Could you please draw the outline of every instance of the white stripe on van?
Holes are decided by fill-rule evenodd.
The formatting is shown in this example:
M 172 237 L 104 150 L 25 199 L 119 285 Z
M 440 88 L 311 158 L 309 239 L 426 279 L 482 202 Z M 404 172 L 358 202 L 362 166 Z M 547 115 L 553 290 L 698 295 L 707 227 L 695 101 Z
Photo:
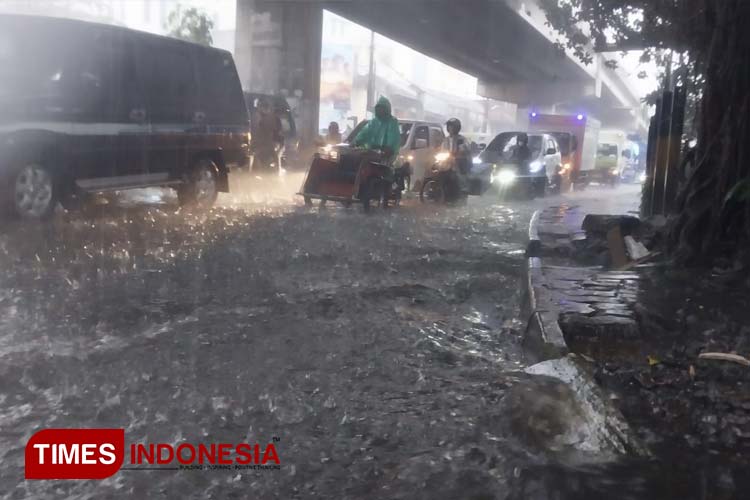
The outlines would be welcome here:
M 139 186 L 147 186 L 169 182 L 169 173 L 155 173 L 153 174 L 141 174 L 100 178 L 80 179 L 76 181 L 77 185 L 83 189 L 93 191 L 126 186 L 128 187 Z M 175 180 L 173 183 L 180 182 Z

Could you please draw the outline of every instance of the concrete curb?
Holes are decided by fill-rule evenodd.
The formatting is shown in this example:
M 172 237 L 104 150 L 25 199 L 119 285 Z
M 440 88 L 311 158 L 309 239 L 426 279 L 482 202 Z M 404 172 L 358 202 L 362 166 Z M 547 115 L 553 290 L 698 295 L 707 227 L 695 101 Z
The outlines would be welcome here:
M 541 251 L 541 241 L 539 237 L 538 226 L 541 211 L 537 210 L 532 216 L 529 227 L 528 236 L 529 240 L 527 245 L 526 254 L 526 258 L 536 257 L 540 257 Z
M 560 380 L 572 389 L 585 416 L 584 434 L 588 436 L 585 445 L 599 451 L 608 449 L 616 454 L 650 455 L 649 450 L 638 439 L 620 412 L 599 387 L 595 380 L 591 369 L 585 366 L 584 360 L 571 353 L 558 322 L 558 310 L 547 295 L 541 257 L 542 243 L 539 237 L 539 222 L 541 211 L 535 211 L 530 222 L 525 271 L 522 287 L 522 313 L 529 316 L 522 342 L 525 357 L 536 364 L 528 367 L 525 372 L 550 376 Z
M 522 296 L 523 298 L 522 313 L 528 316 L 527 324 L 522 343 L 526 357 L 535 362 L 558 358 L 567 355 L 569 351 L 562 332 L 557 321 L 557 312 L 552 310 L 548 305 L 540 305 L 539 299 L 542 294 L 541 288 L 544 282 L 544 277 L 542 273 L 542 262 L 539 256 L 542 248 L 538 230 L 540 211 L 536 211 L 532 216 L 529 229 L 529 241 L 526 252 L 527 260 L 524 271 Z

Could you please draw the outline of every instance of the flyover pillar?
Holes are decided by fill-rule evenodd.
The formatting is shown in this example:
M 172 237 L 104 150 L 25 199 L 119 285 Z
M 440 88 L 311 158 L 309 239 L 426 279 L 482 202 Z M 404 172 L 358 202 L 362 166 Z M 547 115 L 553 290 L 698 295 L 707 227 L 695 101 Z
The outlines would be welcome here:
M 237 0 L 237 13 L 235 47 L 235 57 L 239 75 L 244 89 L 255 92 L 273 94 L 285 93 L 294 112 L 301 143 L 308 145 L 317 137 L 319 108 L 322 31 L 322 8 L 320 2 L 259 0 Z

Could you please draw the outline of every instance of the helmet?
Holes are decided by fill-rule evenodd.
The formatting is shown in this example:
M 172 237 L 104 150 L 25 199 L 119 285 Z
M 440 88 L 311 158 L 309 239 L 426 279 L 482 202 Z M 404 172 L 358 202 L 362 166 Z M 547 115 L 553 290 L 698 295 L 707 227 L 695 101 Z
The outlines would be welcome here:
M 450 118 L 446 123 L 446 127 L 450 133 L 451 126 L 452 127 L 456 128 L 456 133 L 460 132 L 461 128 L 461 121 L 457 118 Z

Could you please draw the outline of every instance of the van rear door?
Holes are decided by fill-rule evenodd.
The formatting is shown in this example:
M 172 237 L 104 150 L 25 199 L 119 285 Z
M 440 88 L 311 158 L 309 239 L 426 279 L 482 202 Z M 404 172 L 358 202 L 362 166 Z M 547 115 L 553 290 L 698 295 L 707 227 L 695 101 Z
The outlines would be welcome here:
M 143 71 L 144 77 L 143 85 L 148 104 L 147 113 L 151 129 L 148 148 L 148 170 L 151 175 L 160 175 L 173 179 L 179 178 L 190 161 L 186 151 L 196 112 L 195 105 L 195 97 L 197 86 L 194 64 L 188 49 L 188 44 L 169 41 L 148 39 L 139 43 L 139 68 Z
M 192 53 L 198 69 L 199 94 L 195 104 L 196 111 L 192 119 L 195 131 L 201 133 L 194 137 L 188 147 L 192 151 L 222 151 L 226 164 L 247 164 L 247 151 L 249 120 L 245 99 L 231 55 L 227 52 L 200 47 L 195 47 Z M 254 107 L 255 98 L 249 94 L 249 107 Z M 281 116 L 282 129 L 286 120 Z M 286 129 L 283 136 L 287 137 Z

